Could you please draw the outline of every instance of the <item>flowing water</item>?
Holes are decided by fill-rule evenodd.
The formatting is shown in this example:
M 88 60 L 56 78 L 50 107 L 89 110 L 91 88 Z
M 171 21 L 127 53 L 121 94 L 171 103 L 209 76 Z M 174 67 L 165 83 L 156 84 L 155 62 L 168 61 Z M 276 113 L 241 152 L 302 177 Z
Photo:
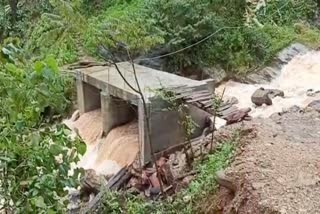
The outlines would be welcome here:
M 94 169 L 98 175 L 101 174 L 106 176 L 115 174 L 123 167 L 132 163 L 135 159 L 138 153 L 139 144 L 138 141 L 138 124 L 135 120 L 129 123 L 112 129 L 106 137 L 102 137 L 102 121 L 101 110 L 99 109 L 81 115 L 80 118 L 75 121 L 67 120 L 64 123 L 71 129 L 77 132 L 86 144 L 86 152 L 76 166 L 86 169 Z
M 282 70 L 278 77 L 274 79 L 271 83 L 266 85 L 258 84 L 245 84 L 233 81 L 229 81 L 219 86 L 220 87 L 216 90 L 221 93 L 224 87 L 226 88 L 225 95 L 227 97 L 236 97 L 240 102 L 236 105 L 241 108 L 251 107 L 250 115 L 254 117 L 268 117 L 276 112 L 280 112 L 283 110 L 296 105 L 300 107 L 304 107 L 309 104 L 313 100 L 320 99 L 320 93 L 313 97 L 307 96 L 307 92 L 310 88 L 314 91 L 320 90 L 320 52 L 312 51 L 303 55 L 299 55 L 292 59 Z M 277 97 L 273 99 L 273 105 L 257 107 L 251 102 L 251 97 L 255 90 L 261 87 L 268 89 L 279 89 L 285 92 L 285 98 Z

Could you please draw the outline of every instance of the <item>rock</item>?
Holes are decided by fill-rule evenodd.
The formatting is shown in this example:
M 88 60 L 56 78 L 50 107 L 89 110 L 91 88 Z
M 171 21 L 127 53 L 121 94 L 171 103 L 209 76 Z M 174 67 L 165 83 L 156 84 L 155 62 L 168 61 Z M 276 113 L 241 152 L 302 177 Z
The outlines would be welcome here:
M 301 108 L 299 106 L 295 105 L 291 107 L 286 109 L 283 109 L 283 113 L 284 113 L 294 112 L 292 113 L 297 112 L 301 111 Z
M 258 88 L 260 89 L 257 89 L 251 97 L 251 100 L 254 104 L 258 106 L 262 106 L 263 104 L 272 105 L 272 101 L 270 97 L 268 95 L 269 92 L 263 88 Z
M 280 90 L 276 89 L 264 89 L 268 91 L 268 94 L 271 99 L 272 99 L 279 96 L 282 97 L 284 97 L 284 92 Z
M 251 100 L 255 105 L 260 106 L 264 104 L 271 105 L 272 105 L 272 99 L 278 96 L 283 97 L 284 97 L 284 92 L 280 90 L 276 89 L 265 89 L 261 87 L 262 88 L 257 89 L 254 93 L 251 98 Z
M 263 188 L 265 185 L 265 183 L 259 182 L 253 182 L 252 185 L 253 189 L 255 190 Z
M 320 90 L 314 91 L 313 89 L 309 89 L 308 91 L 307 89 L 307 96 L 312 97 L 316 97 L 314 96 L 320 95 Z
M 307 47 L 306 46 L 299 43 L 294 43 L 292 44 L 278 53 L 276 58 L 282 63 L 287 64 L 292 59 L 296 56 L 300 54 L 304 54 L 311 50 Z
M 90 169 L 85 171 L 85 175 L 81 178 L 81 191 L 86 195 L 90 195 L 91 193 L 96 194 L 98 193 L 103 181 L 105 181 L 106 182 L 104 177 L 102 176 L 98 176 L 95 172 L 94 170 Z
M 225 174 L 223 170 L 221 170 L 216 173 L 216 180 L 218 184 L 228 189 L 233 192 L 236 192 L 237 188 L 236 189 L 236 185 L 235 185 L 233 180 L 227 176 Z
M 320 112 L 320 100 L 316 100 L 312 101 L 312 102 L 308 104 L 308 107 L 313 109 L 317 111 L 318 112 Z
M 72 115 L 70 120 L 73 122 L 75 122 L 78 118 L 79 120 L 80 115 L 80 111 L 78 110 L 76 110 Z
M 159 195 L 159 194 L 161 191 L 159 187 L 154 187 L 150 188 L 150 196 L 155 196 Z

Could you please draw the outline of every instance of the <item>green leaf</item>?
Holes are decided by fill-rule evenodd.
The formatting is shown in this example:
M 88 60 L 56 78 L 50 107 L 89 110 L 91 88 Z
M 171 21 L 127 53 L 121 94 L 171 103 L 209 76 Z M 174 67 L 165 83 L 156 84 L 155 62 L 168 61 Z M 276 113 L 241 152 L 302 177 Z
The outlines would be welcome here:
M 58 66 L 56 61 L 52 56 L 48 56 L 45 61 L 47 65 L 53 72 L 57 72 L 58 70 Z
M 48 211 L 47 209 L 47 214 L 55 214 L 56 212 L 54 210 L 50 209 Z
M 63 147 L 57 144 L 53 144 L 51 145 L 49 150 L 51 154 L 56 155 L 60 154 L 63 150 Z
M 47 207 L 42 196 L 38 196 L 40 197 L 35 198 L 35 206 L 39 208 L 46 208 Z
M 34 64 L 34 70 L 38 73 L 40 73 L 42 70 L 43 66 L 42 62 L 38 61 L 37 60 Z

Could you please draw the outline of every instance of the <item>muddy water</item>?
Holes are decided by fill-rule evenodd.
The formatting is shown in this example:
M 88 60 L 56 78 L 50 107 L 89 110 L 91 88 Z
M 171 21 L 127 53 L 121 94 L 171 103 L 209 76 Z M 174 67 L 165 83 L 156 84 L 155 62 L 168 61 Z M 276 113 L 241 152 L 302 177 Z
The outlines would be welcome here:
M 275 112 L 279 112 L 294 105 L 304 107 L 309 104 L 312 100 L 320 98 L 320 94 L 314 97 L 307 96 L 307 90 L 312 89 L 315 91 L 320 90 L 320 52 L 313 51 L 303 55 L 297 56 L 288 63 L 282 70 L 278 77 L 269 84 L 267 85 L 259 85 L 261 84 L 253 85 L 240 83 L 232 81 L 229 81 L 221 85 L 217 90 L 218 92 L 222 92 L 223 88 L 226 87 L 225 96 L 229 97 L 233 96 L 239 99 L 238 107 L 243 108 L 248 107 L 252 107 L 251 116 L 256 117 L 268 117 Z M 283 90 L 285 94 L 284 98 L 277 97 L 273 99 L 273 106 L 266 106 L 256 107 L 251 101 L 251 95 L 260 87 Z
M 69 128 L 77 132 L 86 144 L 86 152 L 76 166 L 86 169 L 94 169 L 97 174 L 106 175 L 112 175 L 119 171 L 123 166 L 131 164 L 135 159 L 138 152 L 139 145 L 138 142 L 138 123 L 135 121 L 129 123 L 122 126 L 117 127 L 110 131 L 106 137 L 102 137 L 102 118 L 100 109 L 80 115 L 80 118 L 75 121 L 68 120 L 64 122 Z

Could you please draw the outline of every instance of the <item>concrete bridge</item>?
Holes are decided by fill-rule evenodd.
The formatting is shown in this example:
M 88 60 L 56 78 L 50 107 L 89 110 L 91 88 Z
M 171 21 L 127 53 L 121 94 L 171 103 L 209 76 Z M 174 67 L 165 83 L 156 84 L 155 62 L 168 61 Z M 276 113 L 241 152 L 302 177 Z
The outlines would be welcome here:
M 100 108 L 102 113 L 104 134 L 107 135 L 112 128 L 126 123 L 137 117 L 139 128 L 139 141 L 142 161 L 147 162 L 151 160 L 151 155 L 148 140 L 143 104 L 140 96 L 127 85 L 114 66 L 94 66 L 76 70 L 76 78 L 78 106 L 81 114 Z M 159 152 L 173 145 L 184 142 L 185 138 L 184 131 L 179 122 L 179 112 L 164 110 L 168 104 L 157 97 L 155 90 L 162 88 L 173 88 L 182 87 L 186 90 L 193 92 L 208 90 L 213 90 L 213 81 L 196 81 L 173 74 L 156 70 L 139 65 L 135 65 L 136 72 L 143 94 L 146 99 L 150 119 L 151 137 L 151 141 L 155 152 Z M 123 62 L 117 64 L 121 72 L 130 85 L 137 89 L 137 85 L 133 73 L 132 65 L 128 62 Z M 191 114 L 195 121 L 199 124 L 198 128 L 199 130 L 196 135 L 199 135 L 204 125 L 204 117 L 193 109 Z

